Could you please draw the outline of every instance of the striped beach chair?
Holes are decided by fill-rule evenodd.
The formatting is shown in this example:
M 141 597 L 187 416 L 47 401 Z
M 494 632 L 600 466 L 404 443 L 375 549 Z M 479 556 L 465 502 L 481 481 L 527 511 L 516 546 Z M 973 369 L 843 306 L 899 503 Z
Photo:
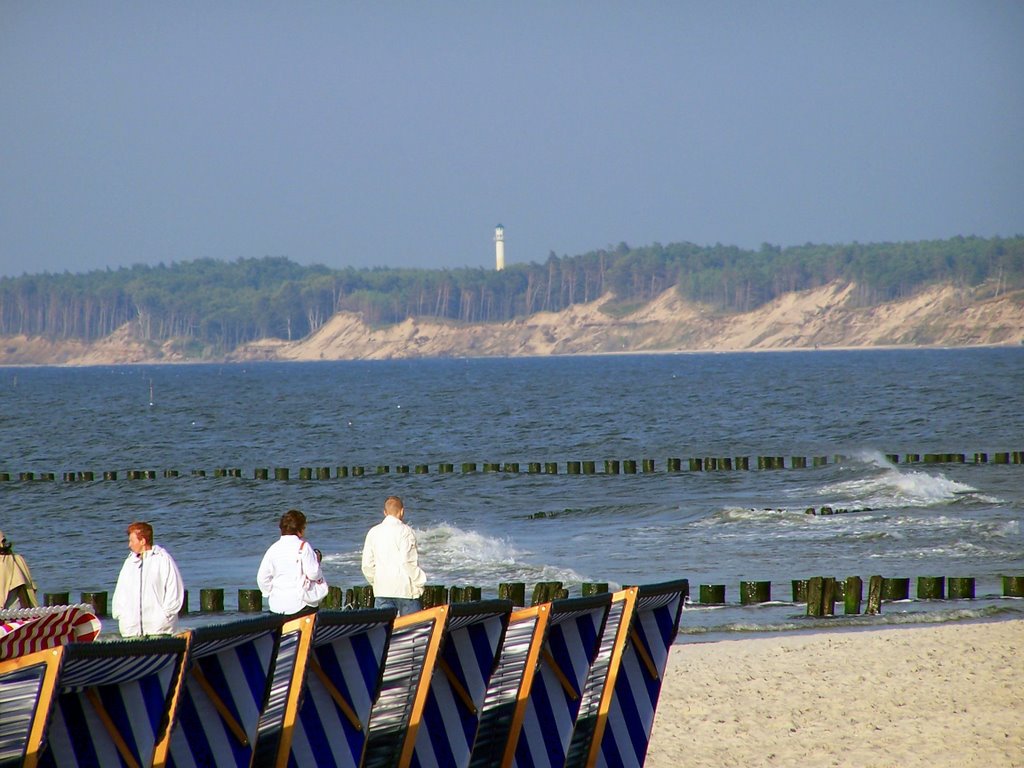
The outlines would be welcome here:
M 285 733 L 275 765 L 292 767 L 355 768 L 362 765 L 367 739 L 371 709 L 379 693 L 395 615 L 391 608 L 347 611 L 318 611 L 305 673 L 303 693 L 295 715 L 287 715 Z
M 181 636 L 124 641 L 66 644 L 0 662 L 0 766 L 75 768 L 79 766 L 151 766 L 154 762 L 157 745 L 171 722 L 188 643 Z
M 487 688 L 497 665 L 513 605 L 507 599 L 450 604 L 434 673 L 430 679 L 428 695 L 417 724 L 411 765 L 421 768 L 467 768 L 478 729 Z
M 485 698 L 483 715 L 470 763 L 474 768 L 516 767 L 521 768 L 550 768 L 564 764 L 585 683 L 598 652 L 611 601 L 611 594 L 559 600 L 512 612 L 499 664 Z
M 92 642 L 101 632 L 101 622 L 97 617 L 92 606 L 87 604 L 79 604 L 7 610 L 0 611 L 0 660 L 13 658 L 67 643 L 80 642 Z
M 315 614 L 311 612 L 298 617 L 268 615 L 190 630 L 188 657 L 175 721 L 168 736 L 158 747 L 157 760 L 178 768 L 246 766 L 271 764 L 279 748 L 284 719 L 290 705 L 295 707 L 298 688 L 296 677 L 305 666 L 312 635 Z
M 629 587 L 614 594 L 600 650 L 585 687 L 581 709 L 573 735 L 566 764 L 567 768 L 617 767 L 638 767 L 644 764 L 670 648 L 677 636 L 682 607 L 690 591 L 686 579 L 651 585 Z
M 490 679 L 494 673 L 511 611 L 510 600 L 493 600 L 439 606 L 396 619 L 387 658 L 381 694 L 371 713 L 369 739 L 364 765 L 370 768 L 415 766 L 419 768 L 455 768 L 468 765 Z

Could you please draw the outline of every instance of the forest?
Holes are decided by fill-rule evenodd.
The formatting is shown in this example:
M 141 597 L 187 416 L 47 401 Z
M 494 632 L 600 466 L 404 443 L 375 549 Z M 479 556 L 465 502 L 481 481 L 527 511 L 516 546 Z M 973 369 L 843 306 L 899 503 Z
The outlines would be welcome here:
M 300 339 L 317 330 L 337 311 L 360 313 L 368 324 L 380 326 L 413 317 L 436 318 L 458 323 L 500 322 L 542 311 L 557 311 L 610 294 L 605 311 L 622 314 L 674 287 L 682 297 L 725 313 L 746 312 L 789 292 L 814 288 L 839 280 L 856 283 L 858 305 L 868 306 L 905 297 L 939 282 L 967 287 L 990 286 L 993 295 L 1024 288 L 1024 235 L 1007 238 L 956 237 L 944 240 L 870 244 L 775 246 L 765 243 L 757 251 L 722 245 L 701 246 L 685 242 L 632 248 L 626 244 L 573 256 L 550 254 L 545 262 L 513 263 L 500 272 L 485 268 L 417 269 L 302 266 L 284 257 L 243 258 L 232 262 L 206 259 L 93 271 L 81 274 L 39 274 L 0 278 L 0 334 L 95 341 L 132 322 L 143 339 L 159 342 L 175 339 L 217 355 L 259 338 Z

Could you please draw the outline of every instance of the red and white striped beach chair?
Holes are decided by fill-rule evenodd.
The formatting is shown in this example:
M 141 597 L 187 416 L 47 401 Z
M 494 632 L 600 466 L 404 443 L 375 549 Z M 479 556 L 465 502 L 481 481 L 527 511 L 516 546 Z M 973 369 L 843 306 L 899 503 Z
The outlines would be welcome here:
M 77 642 L 92 642 L 101 632 L 101 623 L 90 604 L 41 607 L 0 611 L 0 661 L 14 658 L 68 643 Z

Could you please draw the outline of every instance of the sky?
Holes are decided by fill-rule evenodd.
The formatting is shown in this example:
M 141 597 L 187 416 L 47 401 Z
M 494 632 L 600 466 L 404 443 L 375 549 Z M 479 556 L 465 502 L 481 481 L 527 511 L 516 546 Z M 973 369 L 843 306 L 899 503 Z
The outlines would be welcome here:
M 1024 2 L 1017 0 L 608 2 L 450 2 L 139 2 L 0 0 L 0 276 L 89 270 L 196 260 L 278 257 L 331 267 L 494 268 L 494 226 L 504 224 L 506 263 L 534 262 L 606 248 L 678 242 L 742 247 L 1004 236 L 1024 234 Z

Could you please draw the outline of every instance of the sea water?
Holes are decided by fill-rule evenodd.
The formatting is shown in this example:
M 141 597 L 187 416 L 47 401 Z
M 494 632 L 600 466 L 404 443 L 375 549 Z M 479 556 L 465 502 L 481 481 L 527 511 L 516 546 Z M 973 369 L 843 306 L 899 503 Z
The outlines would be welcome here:
M 42 593 L 112 591 L 127 549 L 126 524 L 147 519 L 179 564 L 196 611 L 200 588 L 224 588 L 227 608 L 235 608 L 238 588 L 253 588 L 261 554 L 278 537 L 277 520 L 290 507 L 308 515 L 308 540 L 323 551 L 328 582 L 345 587 L 364 583 L 358 566 L 363 538 L 390 493 L 403 497 L 430 584 L 479 586 L 491 597 L 500 582 L 559 580 L 575 595 L 584 581 L 608 582 L 611 587 L 687 578 L 693 592 L 680 628 L 688 638 L 828 626 L 943 621 L 1024 615 L 1024 600 L 1002 597 L 1002 575 L 1024 575 L 1024 465 L 995 465 L 994 453 L 1024 450 L 1024 348 L 992 348 L 289 363 L 0 368 L 0 470 L 13 478 L 0 484 L 0 527 L 28 561 Z M 816 576 L 863 577 L 910 577 L 911 600 L 885 603 L 881 615 L 811 620 L 792 598 L 792 581 Z M 926 601 L 915 598 L 917 576 L 975 577 L 976 600 Z M 750 470 L 689 471 L 689 457 L 749 457 Z M 739 605 L 740 581 L 770 581 L 773 601 L 756 607 Z M 907 453 L 965 453 L 966 463 L 904 464 Z M 726 606 L 704 607 L 697 601 L 699 584 L 726 585 Z M 782 456 L 786 469 L 758 470 L 757 456 Z M 330 479 L 298 480 L 302 468 L 330 467 Z M 568 475 L 569 462 L 594 461 L 595 474 Z M 530 463 L 556 464 L 557 474 L 527 472 Z M 520 472 L 484 471 L 484 464 L 519 464 Z M 362 477 L 336 477 L 340 467 L 365 469 Z M 825 505 L 843 512 L 828 516 L 806 514 Z M 154 479 L 127 479 L 131 470 L 151 471 Z M 668 458 L 681 458 L 682 471 L 668 472 Z M 608 459 L 620 461 L 619 473 L 604 473 Z M 792 468 L 792 457 L 807 457 L 808 468 Z M 288 468 L 290 480 L 274 480 L 276 468 Z M 626 460 L 637 462 L 636 475 L 621 471 Z M 66 480 L 88 470 L 94 481 Z M 241 477 L 214 475 L 237 468 Z M 272 479 L 254 479 L 261 467 Z

